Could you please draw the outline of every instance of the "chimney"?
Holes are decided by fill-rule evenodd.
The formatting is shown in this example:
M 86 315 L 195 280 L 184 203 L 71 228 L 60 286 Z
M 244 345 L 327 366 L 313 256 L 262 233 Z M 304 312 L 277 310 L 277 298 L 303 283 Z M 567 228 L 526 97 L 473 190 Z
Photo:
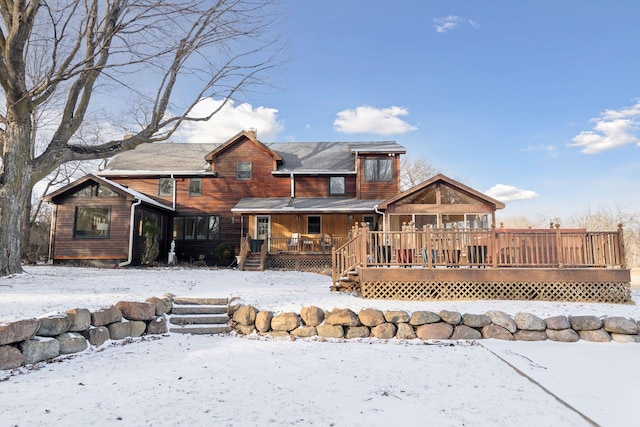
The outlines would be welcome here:
M 253 139 L 257 139 L 257 130 L 254 128 L 249 128 L 248 132 L 247 132 Z

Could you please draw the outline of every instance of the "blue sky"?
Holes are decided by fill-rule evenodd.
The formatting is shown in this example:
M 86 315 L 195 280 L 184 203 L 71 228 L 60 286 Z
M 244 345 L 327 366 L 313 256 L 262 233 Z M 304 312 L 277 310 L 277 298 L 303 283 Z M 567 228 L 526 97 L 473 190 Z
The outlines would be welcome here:
M 315 1 L 283 0 L 283 32 L 289 43 L 286 62 L 269 87 L 262 87 L 231 105 L 210 124 L 222 138 L 236 133 L 241 128 L 255 127 L 262 141 L 337 141 L 394 140 L 406 147 L 410 158 L 422 157 L 449 176 L 506 202 L 502 216 L 535 215 L 551 218 L 613 205 L 640 212 L 638 192 L 640 174 L 640 1 L 425 1 L 331 0 Z M 210 142 L 211 127 L 185 128 L 191 140 Z

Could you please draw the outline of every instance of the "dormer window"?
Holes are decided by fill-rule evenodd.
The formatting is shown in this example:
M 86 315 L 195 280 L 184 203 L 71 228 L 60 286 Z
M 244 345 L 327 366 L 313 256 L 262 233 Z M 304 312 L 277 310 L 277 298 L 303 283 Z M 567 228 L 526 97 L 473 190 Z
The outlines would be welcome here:
M 236 173 L 236 178 L 240 180 L 248 180 L 252 179 L 252 163 L 250 162 L 237 162 Z
M 329 177 L 329 195 L 346 195 L 346 182 L 345 177 Z
M 393 181 L 392 159 L 388 158 L 380 158 L 378 159 L 365 159 L 364 164 L 365 181 Z

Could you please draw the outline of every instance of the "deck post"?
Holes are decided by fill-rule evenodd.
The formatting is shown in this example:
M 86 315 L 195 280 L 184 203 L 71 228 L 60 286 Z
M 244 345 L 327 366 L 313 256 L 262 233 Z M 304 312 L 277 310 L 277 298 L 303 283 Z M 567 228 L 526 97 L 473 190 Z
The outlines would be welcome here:
M 618 228 L 618 241 L 619 251 L 621 259 L 620 260 L 620 264 L 622 269 L 626 269 L 627 268 L 626 264 L 626 260 L 624 244 L 623 226 L 620 222 L 617 226 Z
M 493 254 L 492 257 L 492 268 L 497 268 L 498 258 L 499 253 L 497 233 L 495 224 L 494 222 L 491 226 L 491 245 Z
M 431 224 L 424 226 L 426 234 L 425 242 L 423 251 L 426 258 L 428 268 L 433 268 L 434 266 L 432 262 L 432 258 L 434 253 L 434 249 L 432 244 L 431 235 Z
M 556 232 L 556 250 L 557 254 L 558 268 L 563 268 L 564 262 L 564 251 L 561 233 L 560 230 L 560 224 L 556 222 L 555 226 Z

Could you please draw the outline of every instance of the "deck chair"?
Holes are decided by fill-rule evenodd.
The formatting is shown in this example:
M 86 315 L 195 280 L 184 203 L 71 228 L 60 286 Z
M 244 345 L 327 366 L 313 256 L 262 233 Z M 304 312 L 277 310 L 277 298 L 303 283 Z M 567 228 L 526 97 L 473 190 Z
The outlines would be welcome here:
M 289 250 L 293 250 L 297 251 L 299 250 L 300 238 L 300 234 L 298 233 L 292 233 L 291 238 L 288 245 Z

